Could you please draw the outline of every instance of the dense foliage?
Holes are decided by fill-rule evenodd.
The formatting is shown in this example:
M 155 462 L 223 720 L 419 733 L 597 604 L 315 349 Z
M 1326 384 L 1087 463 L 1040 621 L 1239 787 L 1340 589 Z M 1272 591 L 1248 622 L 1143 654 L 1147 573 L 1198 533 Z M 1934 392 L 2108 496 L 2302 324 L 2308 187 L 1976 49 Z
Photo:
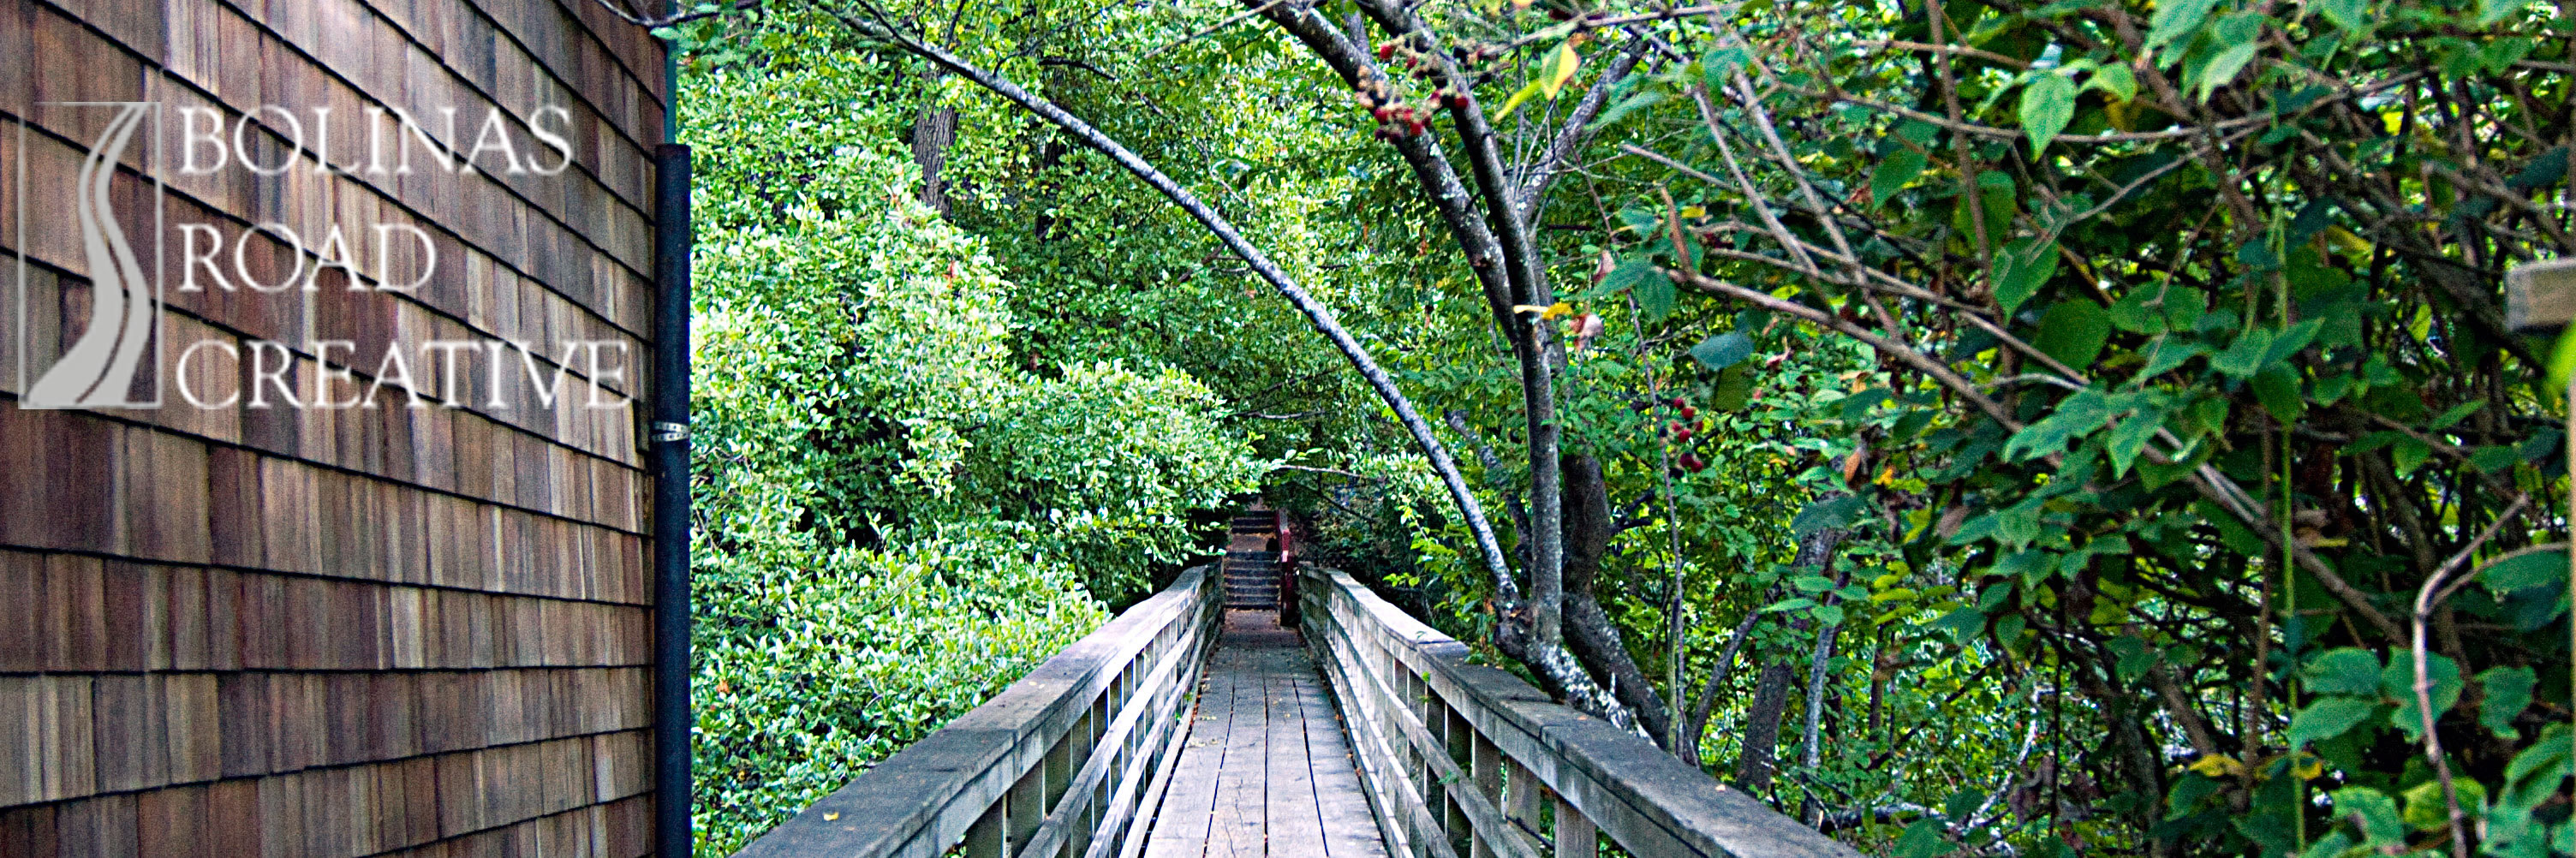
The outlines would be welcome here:
M 1727 4 L 1331 0 L 1324 3 L 790 5 L 693 23 L 689 126 L 702 144 L 702 407 L 725 443 L 702 448 L 708 685 L 722 680 L 701 753 L 702 817 L 725 846 L 979 698 L 1187 550 L 1182 521 L 1278 462 L 1261 487 L 1313 526 L 1320 551 L 1541 685 L 1640 725 L 1668 748 L 1864 850 L 1894 854 L 2572 854 L 2565 375 L 2576 351 L 2505 329 L 2502 272 L 2569 251 L 2570 12 L 2509 0 L 2072 0 Z M 1072 137 L 850 25 L 851 16 L 923 36 L 1079 114 L 1206 200 L 1333 308 L 1457 451 L 1512 555 L 1500 579 L 1419 450 L 1330 350 L 1197 226 Z M 1520 602 L 1560 562 L 1566 640 L 1581 673 L 1552 673 Z M 1528 235 L 1536 271 L 1501 277 L 1478 226 Z M 1486 164 L 1537 187 L 1525 206 L 1486 186 Z M 954 141 L 921 145 L 937 111 L 954 111 Z M 957 681 L 894 706 L 869 696 Z
M 772 54 L 756 74 L 714 67 L 686 79 L 689 140 L 698 147 L 696 365 L 697 813 L 702 852 L 724 855 L 880 759 L 963 712 L 1107 618 L 1102 600 L 1132 600 L 1156 573 L 1196 553 L 1187 517 L 1251 486 L 1259 471 L 1245 437 L 1218 424 L 1221 405 L 1202 383 L 1151 359 L 1028 361 L 1010 302 L 1025 288 L 1003 278 L 981 242 L 911 201 L 909 163 L 882 143 L 909 115 L 881 98 L 901 75 L 820 43 Z

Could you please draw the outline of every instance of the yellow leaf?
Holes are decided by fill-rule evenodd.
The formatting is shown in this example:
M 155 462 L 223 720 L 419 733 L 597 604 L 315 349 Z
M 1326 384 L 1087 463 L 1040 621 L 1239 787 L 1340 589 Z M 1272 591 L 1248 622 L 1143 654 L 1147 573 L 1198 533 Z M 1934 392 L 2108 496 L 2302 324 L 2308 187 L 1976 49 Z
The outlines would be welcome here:
M 1548 98 L 1554 99 L 1575 74 L 1580 64 L 1580 57 L 1570 42 L 1561 46 L 1549 59 L 1549 71 L 1543 79 L 1543 91 Z
M 1542 82 L 1533 80 L 1526 85 L 1507 100 L 1501 109 L 1494 114 L 1493 119 L 1499 120 L 1508 116 L 1522 103 L 1542 90 Z
M 1682 217 L 1695 219 L 1707 216 L 1703 206 L 1692 205 L 1682 207 L 1679 212 Z
M 2210 754 L 2191 764 L 2188 768 L 2205 776 L 2213 778 L 2241 775 L 2245 770 L 2243 764 L 2231 756 L 2220 754 Z
M 839 817 L 840 813 L 827 811 L 824 815 L 824 819 L 827 821 L 835 821 Z
M 2371 243 L 2339 225 L 2329 225 L 2323 234 L 2328 241 L 2338 247 L 2349 252 L 2360 253 L 2370 253 L 2374 247 Z
M 2302 781 L 2316 778 L 2322 775 L 2324 768 L 2322 759 L 2310 752 L 2301 751 L 2294 757 L 2290 770 L 2293 776 Z
M 1572 309 L 1567 302 L 1558 302 L 1550 306 L 1528 305 L 1516 305 L 1512 308 L 1515 313 L 1526 312 L 1533 312 L 1538 313 L 1541 320 L 1547 320 L 1572 313 Z

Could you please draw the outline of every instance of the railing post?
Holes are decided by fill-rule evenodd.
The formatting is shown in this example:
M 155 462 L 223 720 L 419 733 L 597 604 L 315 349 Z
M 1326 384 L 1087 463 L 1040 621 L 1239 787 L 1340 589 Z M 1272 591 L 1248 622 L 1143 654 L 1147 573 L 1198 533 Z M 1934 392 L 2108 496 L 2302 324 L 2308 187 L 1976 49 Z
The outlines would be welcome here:
M 1501 804 L 1501 755 L 1498 747 L 1484 736 L 1473 731 L 1471 725 L 1467 735 L 1472 745 L 1472 760 L 1470 769 L 1475 789 L 1489 801 Z M 1493 833 L 1477 839 L 1472 858 L 1486 858 L 1495 854 L 1498 849 L 1488 841 L 1501 837 L 1512 836 L 1506 833 Z
M 1534 773 L 1516 761 L 1505 759 L 1504 764 L 1508 772 L 1504 807 L 1507 818 L 1514 820 L 1528 835 L 1537 836 L 1544 832 L 1538 780 Z
M 992 805 L 969 829 L 960 848 L 964 858 L 1005 858 L 1004 818 L 1007 800 Z
M 1561 796 L 1554 798 L 1556 820 L 1554 838 L 1557 858 L 1595 858 L 1598 851 L 1597 830 L 1595 824 Z

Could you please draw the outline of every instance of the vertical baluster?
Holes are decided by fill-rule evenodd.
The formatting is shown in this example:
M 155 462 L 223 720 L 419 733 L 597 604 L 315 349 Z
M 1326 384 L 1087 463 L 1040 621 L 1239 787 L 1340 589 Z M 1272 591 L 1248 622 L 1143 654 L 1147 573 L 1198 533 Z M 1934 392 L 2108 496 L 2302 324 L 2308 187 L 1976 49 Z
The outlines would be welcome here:
M 1026 843 L 1034 830 L 1043 819 L 1046 803 L 1043 796 L 1046 784 L 1046 766 L 1042 762 L 1020 778 L 1008 792 L 1006 804 L 1008 845 L 1014 847 Z
M 1559 795 L 1555 800 L 1555 837 L 1557 858 L 1595 858 L 1598 850 L 1597 830 L 1593 822 Z
M 1467 734 L 1472 745 L 1472 762 L 1471 771 L 1476 791 L 1490 802 L 1498 806 L 1502 804 L 1501 762 L 1499 748 L 1480 733 L 1474 732 L 1470 723 Z M 1503 838 L 1517 836 L 1509 832 L 1489 832 L 1479 832 L 1472 858 L 1488 858 L 1496 852 L 1490 843 Z
M 961 845 L 961 850 L 964 858 L 1005 858 L 1004 820 L 1007 810 L 1008 798 L 1006 797 L 989 808 L 969 829 Z
M 1544 832 L 1541 807 L 1541 789 L 1534 774 L 1515 760 L 1504 759 L 1504 765 L 1508 771 L 1504 807 L 1506 816 L 1520 825 L 1527 834 L 1535 835 Z
M 1464 715 L 1452 709 L 1445 700 L 1430 690 L 1426 682 L 1425 694 L 1440 717 L 1442 727 L 1438 732 L 1450 760 L 1458 769 L 1471 775 L 1474 735 L 1471 727 Z M 1455 848 L 1462 854 L 1481 858 L 1484 854 L 1471 820 L 1464 811 L 1464 804 L 1452 795 L 1452 789 L 1469 790 L 1476 786 L 1471 783 L 1443 784 L 1435 788 L 1446 811 L 1446 825 Z

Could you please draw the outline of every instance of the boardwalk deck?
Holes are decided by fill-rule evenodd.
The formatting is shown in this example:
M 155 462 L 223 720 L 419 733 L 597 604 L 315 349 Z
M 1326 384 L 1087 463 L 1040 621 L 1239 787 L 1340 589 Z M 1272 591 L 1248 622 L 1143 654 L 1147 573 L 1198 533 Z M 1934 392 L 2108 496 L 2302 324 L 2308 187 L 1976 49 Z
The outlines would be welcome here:
M 1150 833 L 1145 858 L 1251 858 L 1264 855 L 1336 858 L 1383 858 L 1386 853 L 1351 761 L 1349 746 L 1308 654 L 1295 631 L 1279 627 L 1271 612 L 1237 610 L 1226 613 L 1220 644 L 1210 660 L 1189 733 Z

